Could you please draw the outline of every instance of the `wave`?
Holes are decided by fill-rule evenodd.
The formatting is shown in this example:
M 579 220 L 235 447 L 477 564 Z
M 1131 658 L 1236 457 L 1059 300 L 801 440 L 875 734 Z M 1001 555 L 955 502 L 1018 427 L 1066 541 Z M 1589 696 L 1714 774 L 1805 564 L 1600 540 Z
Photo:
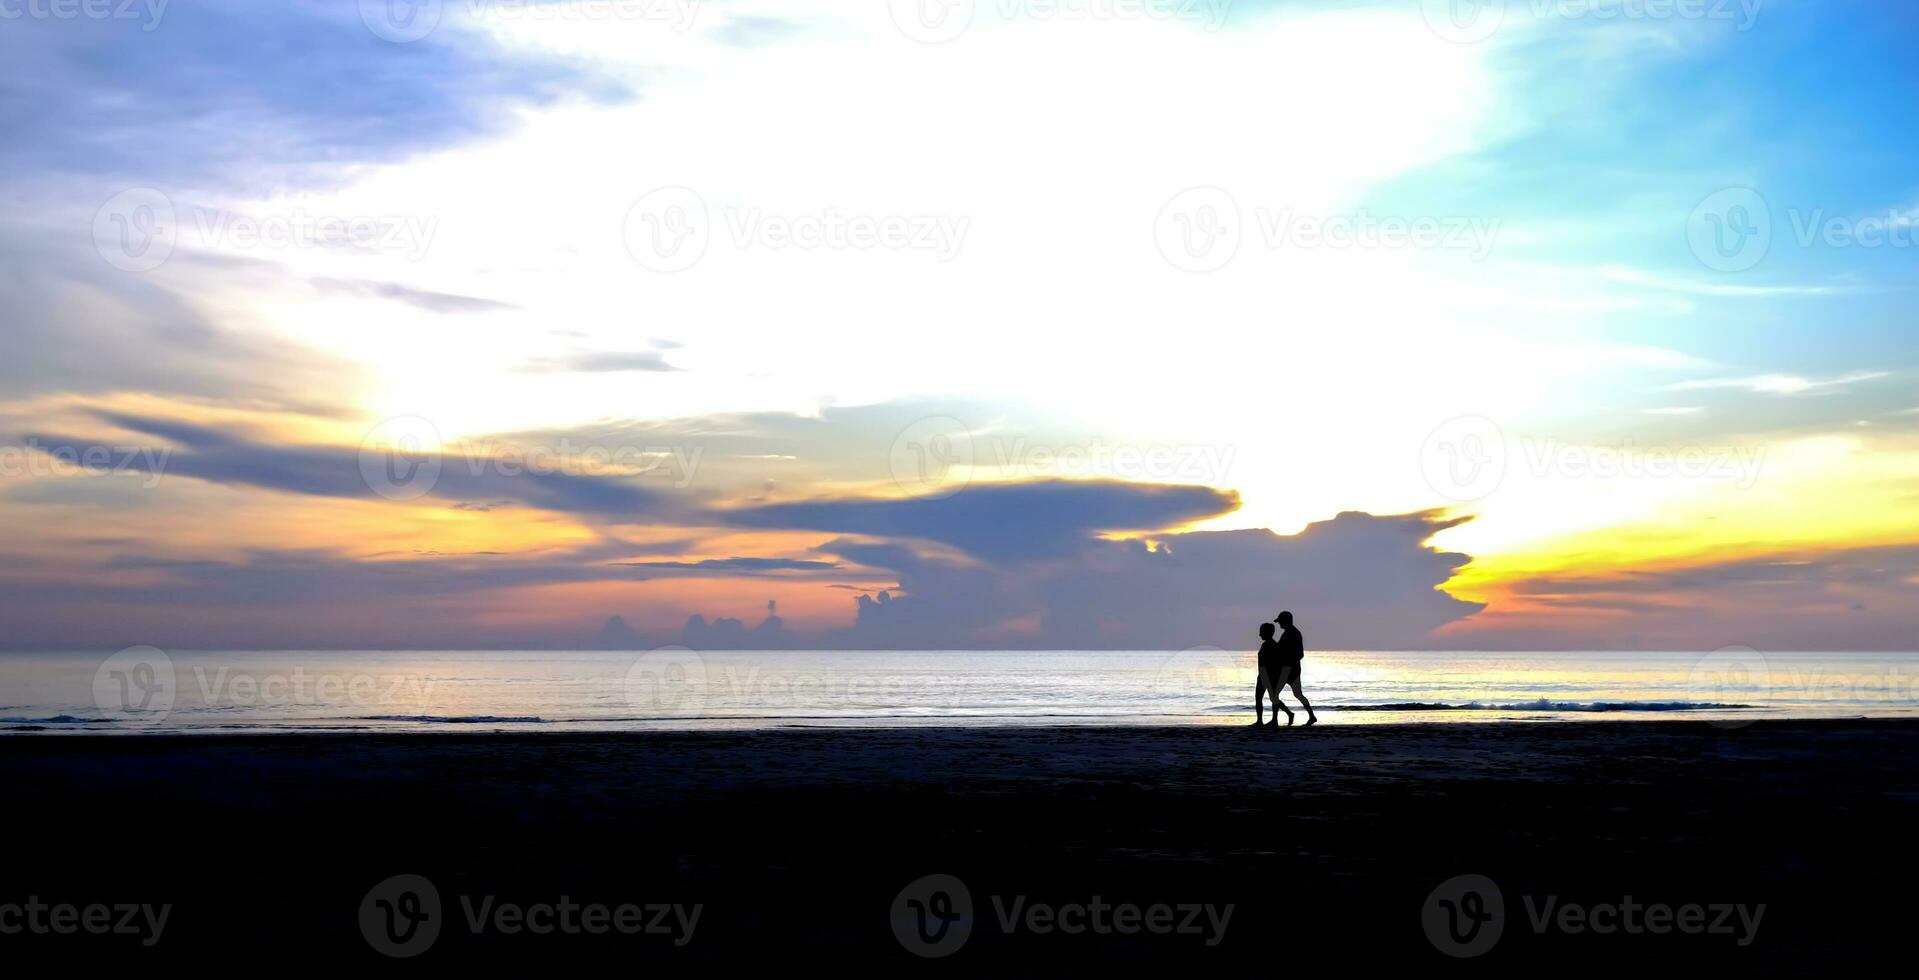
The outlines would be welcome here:
M 11 724 L 110 724 L 116 722 L 120 719 L 106 718 L 95 718 L 79 717 L 62 714 L 49 717 L 39 718 L 18 718 L 12 717 L 0 718 L 0 723 Z
M 1321 706 L 1323 710 L 1354 711 L 1542 711 L 1565 712 L 1668 712 L 1691 711 L 1758 710 L 1758 706 L 1738 703 L 1667 701 L 1605 701 L 1585 702 L 1540 700 L 1504 703 L 1467 702 L 1460 704 L 1437 702 L 1404 702 L 1377 704 L 1337 704 Z
M 455 724 L 498 724 L 513 723 L 536 724 L 551 724 L 548 720 L 538 716 L 506 716 L 484 715 L 457 716 L 413 715 L 385 715 L 381 716 L 361 716 L 342 720 Z

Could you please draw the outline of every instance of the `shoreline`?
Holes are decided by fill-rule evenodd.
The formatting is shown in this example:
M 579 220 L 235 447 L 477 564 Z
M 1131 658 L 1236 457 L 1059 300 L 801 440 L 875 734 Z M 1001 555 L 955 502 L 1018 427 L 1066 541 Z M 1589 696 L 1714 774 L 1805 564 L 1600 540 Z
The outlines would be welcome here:
M 1253 728 L 1251 722 L 1164 723 L 1086 722 L 1043 724 L 980 723 L 822 724 L 783 723 L 779 724 L 668 728 L 588 728 L 540 727 L 595 724 L 590 720 L 544 720 L 518 723 L 526 727 L 488 727 L 517 722 L 446 720 L 433 721 L 433 728 L 315 726 L 311 728 L 264 722 L 257 727 L 209 726 L 156 731 L 85 728 L 63 723 L 17 723 L 0 727 L 0 735 L 53 736 L 64 738 L 204 738 L 213 737 L 408 738 L 513 736 L 599 738 L 837 732 L 847 733 L 1072 732 L 1214 732 Z M 1627 712 L 1591 711 L 1592 718 L 1548 718 L 1492 717 L 1321 723 L 1311 728 L 1314 735 L 1326 732 L 1384 732 L 1457 728 L 1667 726 L 1702 726 L 1727 732 L 1762 726 L 1811 726 L 1853 724 L 1909 725 L 1919 729 L 1919 717 L 1840 714 L 1825 716 L 1758 716 L 1750 719 L 1700 716 L 1674 710 L 1671 717 L 1606 717 Z M 1319 709 L 1322 714 L 1352 711 L 1370 716 L 1390 711 L 1372 708 L 1344 709 L 1328 706 Z M 1459 714 L 1478 710 L 1461 708 L 1430 711 L 1434 714 Z M 1282 725 L 1272 734 L 1283 735 L 1289 727 Z M 1303 731 L 1308 727 L 1302 722 L 1290 728 Z

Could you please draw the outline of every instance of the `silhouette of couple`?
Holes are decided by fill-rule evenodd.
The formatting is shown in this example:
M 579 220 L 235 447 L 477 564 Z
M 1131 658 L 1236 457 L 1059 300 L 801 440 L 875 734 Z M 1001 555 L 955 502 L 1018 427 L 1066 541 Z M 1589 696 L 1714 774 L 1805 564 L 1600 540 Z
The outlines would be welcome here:
M 1303 634 L 1295 628 L 1291 611 L 1282 611 L 1275 619 L 1282 631 L 1276 641 L 1274 623 L 1262 623 L 1258 630 L 1262 641 L 1258 653 L 1258 677 L 1255 696 L 1256 719 L 1254 727 L 1264 726 L 1264 699 L 1270 693 L 1274 711 L 1272 726 L 1277 728 L 1279 712 L 1285 712 L 1288 726 L 1294 724 L 1295 714 L 1280 700 L 1281 686 L 1289 686 L 1308 714 L 1307 727 L 1317 723 L 1316 715 L 1301 688 L 1301 670 L 1304 654 Z

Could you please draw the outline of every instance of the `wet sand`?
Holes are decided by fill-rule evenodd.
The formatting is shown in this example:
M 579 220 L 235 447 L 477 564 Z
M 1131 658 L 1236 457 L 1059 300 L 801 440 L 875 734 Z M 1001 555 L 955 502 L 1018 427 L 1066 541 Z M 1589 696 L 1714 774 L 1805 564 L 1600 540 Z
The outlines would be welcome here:
M 0 928 L 26 914 L 27 904 L 169 909 L 157 942 L 139 918 L 122 934 L 27 929 L 0 937 L 16 962 L 115 959 L 209 965 L 424 965 L 429 962 L 553 969 L 805 964 L 845 973 L 1086 974 L 1204 968 L 1283 972 L 1399 968 L 1496 975 L 1580 967 L 1709 968 L 1768 975 L 1885 967 L 1907 958 L 1919 791 L 1919 722 L 1763 722 L 1737 730 L 1678 720 L 1644 723 L 1364 726 L 1275 731 L 1238 728 L 902 729 L 576 735 L 238 736 L 117 737 L 17 735 L 0 740 L 0 785 L 13 845 L 0 886 Z M 424 905 L 381 882 L 401 873 L 424 876 L 438 896 Z M 426 912 L 438 934 L 394 939 Z M 1455 958 L 1490 929 L 1498 936 L 1477 957 Z M 1441 884 L 1471 873 L 1492 885 Z M 1504 914 L 1474 927 L 1494 899 Z

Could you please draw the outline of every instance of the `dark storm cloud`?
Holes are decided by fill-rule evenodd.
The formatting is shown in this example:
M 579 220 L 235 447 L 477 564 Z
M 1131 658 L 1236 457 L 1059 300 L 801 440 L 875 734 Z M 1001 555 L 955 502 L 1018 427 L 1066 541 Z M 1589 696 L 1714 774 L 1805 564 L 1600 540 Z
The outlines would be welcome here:
M 379 488 L 398 487 L 408 495 L 494 506 L 510 500 L 531 508 L 637 521 L 659 519 L 671 510 L 672 496 L 624 478 L 532 469 L 487 458 L 453 454 L 404 456 L 349 447 L 305 445 L 288 446 L 259 443 L 199 425 L 103 411 L 98 417 L 115 426 L 172 443 L 173 447 L 134 454 L 112 461 L 132 472 L 160 477 L 180 477 L 308 495 L 380 500 Z M 29 443 L 56 454 L 72 447 L 104 444 L 102 440 L 88 440 L 35 433 Z M 400 477 L 383 480 L 381 467 L 393 462 Z M 376 467 L 370 479 L 366 466 Z
M 763 529 L 810 530 L 884 537 L 921 539 L 945 543 L 985 559 L 1022 559 L 1069 556 L 1095 531 L 1153 530 L 1190 523 L 1237 509 L 1237 493 L 1196 486 L 1123 483 L 1116 481 L 1042 481 L 975 485 L 948 497 L 831 499 L 760 506 L 726 513 L 730 524 Z
M 1203 645 L 1237 648 L 1252 642 L 1256 626 L 1286 607 L 1295 611 L 1318 649 L 1415 647 L 1428 644 L 1432 631 L 1472 615 L 1483 608 L 1439 591 L 1468 557 L 1431 548 L 1427 539 L 1460 521 L 1431 512 L 1386 517 L 1350 512 L 1290 535 L 1254 530 L 1155 535 L 1156 548 L 1138 541 L 1088 541 L 1070 562 L 976 564 L 930 558 L 898 545 L 870 545 L 848 540 L 827 543 L 821 551 L 897 574 L 904 594 L 860 598 L 858 620 L 838 641 L 860 647 L 969 647 L 1174 649 Z

